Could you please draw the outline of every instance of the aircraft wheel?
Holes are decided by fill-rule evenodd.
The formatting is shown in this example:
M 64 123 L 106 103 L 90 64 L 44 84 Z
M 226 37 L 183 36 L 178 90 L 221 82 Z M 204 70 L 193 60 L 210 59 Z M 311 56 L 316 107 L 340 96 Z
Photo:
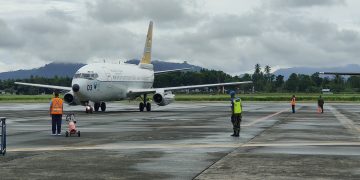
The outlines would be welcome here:
M 103 113 L 106 109 L 106 104 L 107 103 L 103 102 L 101 104 L 101 110 Z
M 146 103 L 146 109 L 149 113 L 151 110 L 151 103 Z
M 145 107 L 143 102 L 142 101 L 139 105 L 139 108 L 140 112 L 144 111 L 144 109 Z
M 86 111 L 84 112 L 89 113 L 93 113 L 93 108 L 90 106 L 86 106 Z
M 100 103 L 96 103 L 95 102 L 94 107 L 95 112 L 98 112 L 100 107 Z

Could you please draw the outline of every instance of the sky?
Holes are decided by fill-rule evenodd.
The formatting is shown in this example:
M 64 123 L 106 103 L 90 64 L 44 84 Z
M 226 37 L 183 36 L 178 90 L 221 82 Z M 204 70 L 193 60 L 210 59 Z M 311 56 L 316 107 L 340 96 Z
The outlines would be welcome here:
M 223 0 L 67 0 L 17 0 L 7 1 L 0 1 L 0 72 L 39 67 L 51 62 L 70 62 L 83 63 L 102 62 L 105 58 L 106 62 L 115 62 L 141 58 L 144 46 L 147 29 L 150 20 L 154 21 L 152 59 L 173 62 L 185 62 L 211 69 L 221 70 L 234 75 L 253 71 L 255 64 L 268 65 L 274 70 L 280 68 L 304 66 L 313 67 L 335 67 L 351 64 L 359 64 L 360 46 L 360 1 L 356 0 Z

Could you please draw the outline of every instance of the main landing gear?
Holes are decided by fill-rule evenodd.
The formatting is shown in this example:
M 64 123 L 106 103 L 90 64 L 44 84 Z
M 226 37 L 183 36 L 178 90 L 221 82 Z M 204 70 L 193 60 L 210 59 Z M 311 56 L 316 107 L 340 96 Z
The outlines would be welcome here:
M 94 108 L 89 105 L 89 104 L 84 107 L 86 107 L 85 112 L 88 113 L 93 113 L 93 111 L 98 112 L 100 108 L 102 112 L 105 112 L 106 108 L 106 103 L 104 102 L 100 102 L 102 103 L 94 103 Z
M 100 102 L 102 103 L 94 103 L 94 108 L 97 113 L 99 110 L 100 108 L 103 113 L 106 109 L 106 103 L 104 102 Z
M 151 111 L 151 103 L 149 102 L 147 102 L 147 94 L 144 94 L 143 100 L 144 101 L 139 103 L 139 108 L 140 112 L 143 112 L 146 107 L 146 111 L 149 111 L 147 112 Z

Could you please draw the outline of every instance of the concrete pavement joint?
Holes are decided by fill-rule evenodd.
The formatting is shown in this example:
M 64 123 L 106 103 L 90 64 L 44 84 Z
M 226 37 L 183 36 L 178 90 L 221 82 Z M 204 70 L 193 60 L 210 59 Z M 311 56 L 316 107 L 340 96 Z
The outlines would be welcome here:
M 197 178 L 207 170 L 223 159 L 225 158 L 236 151 L 237 149 L 242 147 L 246 144 L 247 144 L 257 137 L 264 133 L 266 130 L 270 129 L 281 122 L 281 119 L 274 123 L 274 124 L 269 127 L 266 128 L 259 133 L 257 134 L 246 142 L 237 147 L 233 149 L 228 153 L 223 156 L 214 162 L 202 171 L 197 174 L 193 179 L 195 179 Z M 260 120 L 264 120 L 266 119 L 274 116 L 280 114 L 285 111 L 285 109 L 276 113 L 271 114 L 262 118 L 260 118 Z
M 331 106 L 329 107 L 332 113 L 333 113 L 337 120 L 339 120 L 342 125 L 350 132 L 357 135 L 358 138 L 360 138 L 359 133 L 360 133 L 360 129 L 353 121 L 348 118 L 343 114 L 341 113 L 335 108 Z
M 248 127 L 246 126 L 251 126 L 255 124 L 268 119 L 275 116 L 287 111 L 288 111 L 287 107 L 286 109 L 280 111 L 269 115 L 255 120 L 247 124 L 241 126 Z

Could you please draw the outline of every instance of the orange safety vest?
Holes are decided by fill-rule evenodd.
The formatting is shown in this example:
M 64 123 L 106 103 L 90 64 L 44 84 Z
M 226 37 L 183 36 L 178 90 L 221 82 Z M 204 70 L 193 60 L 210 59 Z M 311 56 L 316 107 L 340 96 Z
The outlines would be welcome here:
M 55 115 L 59 114 L 63 114 L 63 100 L 60 98 L 54 98 L 53 97 L 52 102 L 50 109 L 50 114 L 54 114 Z
M 291 99 L 291 105 L 295 105 L 296 104 L 296 100 L 295 97 Z

